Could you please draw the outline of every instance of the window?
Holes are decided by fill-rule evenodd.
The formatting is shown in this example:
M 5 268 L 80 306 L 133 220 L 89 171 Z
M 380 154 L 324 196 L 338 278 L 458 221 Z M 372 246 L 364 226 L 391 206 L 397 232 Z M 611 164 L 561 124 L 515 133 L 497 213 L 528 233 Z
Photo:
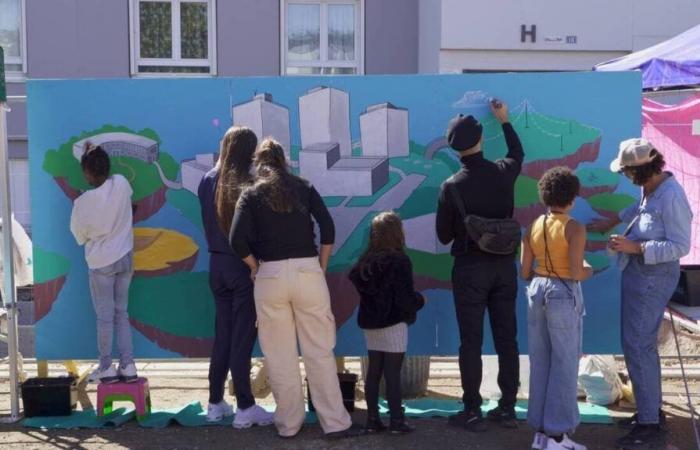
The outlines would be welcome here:
M 132 38 L 132 74 L 161 74 L 165 73 L 176 74 L 215 74 L 215 36 L 216 32 L 215 21 L 215 0 L 132 0 L 130 11 Z
M 4 50 L 5 60 L 5 69 L 10 80 L 14 77 L 21 77 L 26 71 L 26 49 L 25 45 L 24 0 L 0 0 L 0 43 Z
M 282 14 L 282 73 L 289 75 L 338 74 L 362 74 L 364 70 L 362 52 L 363 46 L 364 0 L 281 0 Z

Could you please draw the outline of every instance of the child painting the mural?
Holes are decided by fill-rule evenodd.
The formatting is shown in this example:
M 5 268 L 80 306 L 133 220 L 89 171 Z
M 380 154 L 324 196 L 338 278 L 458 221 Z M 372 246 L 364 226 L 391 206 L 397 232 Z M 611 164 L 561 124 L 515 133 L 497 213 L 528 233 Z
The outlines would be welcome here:
M 406 423 L 401 401 L 401 368 L 407 347 L 408 335 L 407 327 L 416 321 L 416 312 L 425 305 L 425 298 L 414 290 L 412 262 L 405 252 L 405 236 L 399 216 L 392 212 L 384 212 L 374 218 L 371 225 L 368 247 L 348 276 L 360 295 L 358 322 L 360 328 L 364 329 L 369 357 L 369 365 L 365 382 L 365 392 L 368 412 L 365 431 L 369 433 L 382 431 L 386 429 L 379 416 L 378 401 L 380 379 L 384 376 L 390 413 L 390 433 L 403 434 L 414 430 Z
M 100 358 L 98 367 L 90 376 L 90 382 L 114 383 L 120 380 L 131 382 L 138 380 L 133 357 L 131 330 L 127 312 L 129 287 L 133 273 L 133 250 L 134 240 L 132 222 L 132 189 L 128 181 L 121 175 L 110 175 L 110 159 L 105 150 L 87 142 L 80 164 L 87 182 L 95 189 L 88 190 L 75 200 L 71 218 L 70 228 L 78 244 L 85 247 L 85 253 L 88 269 L 90 291 L 97 321 L 97 344 Z M 116 369 L 112 363 L 112 344 L 115 331 L 119 356 L 119 365 Z
M 586 450 L 585 446 L 574 442 L 569 437 L 580 422 L 577 400 L 578 365 L 581 351 L 582 321 L 584 313 L 583 297 L 580 282 L 591 277 L 593 273 L 591 266 L 584 260 L 586 228 L 569 216 L 580 188 L 580 181 L 568 168 L 558 167 L 549 170 L 543 175 L 538 184 L 540 198 L 548 211 L 532 223 L 523 237 L 521 259 L 521 276 L 531 282 L 527 288 L 528 304 L 528 340 L 530 364 L 530 391 L 527 421 L 535 432 L 532 448 Z

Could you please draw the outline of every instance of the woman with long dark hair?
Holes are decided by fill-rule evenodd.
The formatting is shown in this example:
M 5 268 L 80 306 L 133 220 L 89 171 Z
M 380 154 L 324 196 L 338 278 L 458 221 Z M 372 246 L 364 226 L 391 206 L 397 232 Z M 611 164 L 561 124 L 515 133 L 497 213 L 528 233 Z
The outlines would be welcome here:
M 384 212 L 372 219 L 368 246 L 348 276 L 360 295 L 360 305 L 358 315 L 358 325 L 364 330 L 367 344 L 369 364 L 365 382 L 365 393 L 368 413 L 365 431 L 369 433 L 383 431 L 386 427 L 380 420 L 378 407 L 379 385 L 383 375 L 386 385 L 386 394 L 390 412 L 390 433 L 403 434 L 414 430 L 406 423 L 402 406 L 401 391 L 401 368 L 407 348 L 408 336 L 408 326 L 416 321 L 417 311 L 424 306 L 425 298 L 414 290 L 412 263 L 405 251 L 405 237 L 400 217 L 392 212 Z
M 333 350 L 336 337 L 336 327 L 330 304 L 330 296 L 325 277 L 334 241 L 334 223 L 317 190 L 306 181 L 289 172 L 282 147 L 273 139 L 265 139 L 258 148 L 255 157 L 257 179 L 254 185 L 242 194 L 235 211 L 230 237 L 232 247 L 248 266 L 255 281 L 255 297 L 260 345 L 265 356 L 270 383 L 277 406 L 275 422 L 280 437 L 293 437 L 300 431 L 305 418 L 305 409 L 297 347 L 299 341 L 314 404 L 322 427 L 328 437 L 344 437 L 359 434 L 343 404 Z M 320 227 L 320 253 L 315 244 L 314 220 Z
M 661 409 L 661 382 L 660 363 L 657 345 L 657 337 L 666 306 L 676 287 L 680 276 L 679 259 L 690 252 L 692 212 L 683 188 L 671 173 L 664 171 L 665 163 L 663 156 L 648 140 L 642 138 L 622 141 L 618 156 L 611 164 L 611 171 L 622 173 L 641 189 L 641 200 L 620 213 L 618 218 L 594 222 L 589 228 L 594 231 L 607 231 L 623 222 L 628 224 L 623 234 L 610 236 L 609 248 L 619 254 L 618 264 L 622 270 L 621 297 L 621 324 L 623 349 L 637 404 L 637 413 L 629 419 L 619 422 L 620 427 L 632 430 L 616 442 L 622 447 L 657 445 L 663 440 L 665 418 Z
M 273 422 L 271 414 L 255 404 L 250 381 L 251 357 L 257 334 L 255 325 L 256 317 L 253 295 L 253 286 L 248 268 L 233 252 L 227 238 L 237 201 L 242 191 L 254 182 L 250 172 L 253 154 L 257 144 L 257 137 L 250 129 L 242 127 L 231 127 L 225 134 L 221 143 L 219 160 L 215 168 L 204 176 L 199 186 L 198 193 L 202 208 L 202 217 L 210 254 L 210 285 L 216 304 L 215 336 L 209 371 L 209 401 L 207 420 L 215 422 L 233 414 L 233 409 L 223 398 L 227 372 L 231 372 L 237 400 L 237 411 L 233 424 L 235 428 L 247 428 L 253 425 L 269 425 Z

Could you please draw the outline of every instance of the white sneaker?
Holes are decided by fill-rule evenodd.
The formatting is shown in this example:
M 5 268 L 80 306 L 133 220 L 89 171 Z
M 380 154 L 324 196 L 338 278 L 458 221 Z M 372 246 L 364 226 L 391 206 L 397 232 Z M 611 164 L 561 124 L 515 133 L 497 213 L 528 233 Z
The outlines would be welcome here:
M 123 367 L 120 365 L 117 372 L 119 377 L 123 382 L 130 383 L 137 381 L 138 377 L 135 364 L 131 363 Z
M 548 437 L 543 433 L 539 432 L 536 432 L 534 436 L 534 437 L 531 449 L 542 450 L 546 448 L 546 446 Z
M 587 447 L 581 444 L 575 442 L 568 437 L 565 433 L 561 442 L 556 442 L 556 440 L 550 437 L 546 443 L 546 450 L 587 450 Z
M 209 403 L 207 411 L 207 416 L 206 418 L 207 422 L 218 422 L 224 419 L 223 418 L 232 416 L 234 413 L 233 407 L 224 400 L 216 404 Z
M 99 367 L 92 372 L 88 379 L 89 383 L 103 383 L 108 384 L 115 383 L 119 381 L 119 376 L 116 369 L 115 369 L 114 365 L 110 365 L 107 369 L 102 369 Z
M 254 425 L 263 426 L 274 424 L 274 413 L 267 412 L 267 411 L 258 405 L 254 405 L 246 409 L 242 410 L 239 407 L 233 422 L 233 427 L 239 429 L 249 428 Z

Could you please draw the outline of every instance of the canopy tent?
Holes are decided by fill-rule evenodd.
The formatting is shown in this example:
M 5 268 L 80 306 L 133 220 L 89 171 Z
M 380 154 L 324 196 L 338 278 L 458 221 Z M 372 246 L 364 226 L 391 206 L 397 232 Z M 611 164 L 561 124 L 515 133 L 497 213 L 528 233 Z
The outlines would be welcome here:
M 653 89 L 700 85 L 700 24 L 673 38 L 643 50 L 609 61 L 598 64 L 592 69 L 599 71 L 621 71 L 638 70 L 642 71 L 643 89 Z

